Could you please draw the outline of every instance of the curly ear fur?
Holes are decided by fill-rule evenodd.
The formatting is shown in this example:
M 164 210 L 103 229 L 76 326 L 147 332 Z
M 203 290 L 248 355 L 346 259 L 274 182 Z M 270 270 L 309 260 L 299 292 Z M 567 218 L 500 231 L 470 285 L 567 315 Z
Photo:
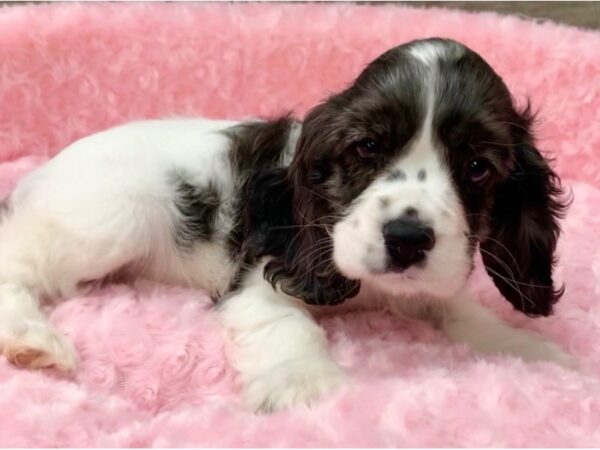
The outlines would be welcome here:
M 240 175 L 241 182 L 239 200 L 234 207 L 240 210 L 240 217 L 229 238 L 229 246 L 234 258 L 242 259 L 241 267 L 228 290 L 236 290 L 247 267 L 253 266 L 264 256 L 272 257 L 264 269 L 264 276 L 273 286 L 292 296 L 311 304 L 323 305 L 340 303 L 358 292 L 359 283 L 345 278 L 336 272 L 331 255 L 331 239 L 329 232 L 331 214 L 325 194 L 318 195 L 310 184 L 320 182 L 315 177 L 315 171 L 310 169 L 315 164 L 312 157 L 305 158 L 294 168 L 280 167 L 279 162 L 283 150 L 287 143 L 292 120 L 287 116 L 274 121 L 251 123 L 231 130 L 228 135 L 233 141 L 232 164 Z M 319 132 L 315 126 L 325 116 L 319 112 L 325 105 L 313 109 L 304 125 L 296 154 L 305 156 L 312 151 Z
M 563 191 L 558 177 L 534 145 L 530 129 L 532 118 L 528 109 L 514 121 L 515 162 L 508 178 L 497 187 L 491 213 L 489 235 L 480 244 L 483 261 L 487 271 L 502 294 L 517 309 L 530 316 L 546 316 L 551 314 L 553 306 L 563 293 L 565 287 L 555 288 L 553 284 L 552 273 L 556 260 L 554 254 L 560 230 L 558 219 L 562 217 L 567 204 L 562 198 Z
M 308 194 L 294 194 L 295 215 L 293 233 L 286 233 L 286 240 L 287 246 L 281 257 L 275 258 L 269 262 L 265 268 L 265 277 L 274 285 L 278 284 L 282 291 L 309 304 L 320 305 L 334 305 L 342 302 L 358 293 L 359 282 L 347 279 L 338 273 L 331 258 L 331 238 L 328 233 L 325 224 L 320 223 L 320 215 L 316 206 L 312 201 L 312 196 Z
M 245 223 L 252 224 L 252 229 L 247 232 L 245 246 L 246 262 L 251 263 L 263 256 L 273 256 L 265 267 L 264 276 L 274 287 L 278 286 L 286 294 L 300 299 L 309 304 L 322 305 L 331 305 L 343 302 L 347 298 L 357 294 L 359 283 L 347 279 L 336 273 L 331 258 L 331 247 L 330 238 L 325 228 L 319 224 L 320 217 L 311 195 L 296 194 L 285 168 L 274 168 L 261 171 L 255 175 L 248 185 L 249 190 L 248 205 Z
M 278 283 L 281 289 L 287 294 L 301 299 L 307 303 L 318 305 L 331 305 L 340 303 L 358 293 L 360 282 L 346 278 L 337 271 L 332 256 L 331 229 L 335 212 L 331 203 L 331 195 L 325 189 L 324 183 L 329 175 L 326 171 L 329 165 L 319 162 L 317 146 L 326 145 L 326 135 L 333 125 L 329 122 L 330 103 L 319 105 L 309 113 L 304 122 L 294 161 L 289 170 L 287 180 L 292 197 L 289 203 L 293 209 L 290 213 L 293 226 L 287 233 L 285 252 L 278 258 L 273 259 L 265 268 L 265 276 L 274 284 Z

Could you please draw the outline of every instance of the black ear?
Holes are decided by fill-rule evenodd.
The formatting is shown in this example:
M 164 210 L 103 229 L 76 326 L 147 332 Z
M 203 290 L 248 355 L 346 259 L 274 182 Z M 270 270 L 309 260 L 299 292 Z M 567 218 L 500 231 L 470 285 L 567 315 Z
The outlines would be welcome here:
M 332 244 L 325 218 L 327 212 L 309 191 L 295 186 L 293 205 L 293 225 L 284 233 L 280 233 L 278 240 L 285 243 L 285 248 L 281 256 L 271 260 L 265 268 L 265 276 L 274 286 L 278 285 L 286 294 L 300 299 L 309 304 L 318 305 L 334 305 L 342 302 L 358 293 L 360 282 L 346 278 L 339 273 L 332 258 Z
M 290 221 L 294 224 L 287 229 L 285 234 L 280 234 L 278 240 L 285 241 L 285 248 L 281 256 L 273 259 L 265 268 L 265 275 L 274 285 L 278 285 L 287 294 L 300 299 L 309 304 L 322 305 L 332 305 L 342 302 L 358 293 L 360 281 L 347 279 L 337 269 L 332 257 L 332 239 L 330 235 L 336 213 L 334 203 L 326 186 L 326 180 L 330 174 L 331 166 L 325 155 L 330 155 L 328 148 L 333 145 L 335 130 L 335 119 L 334 110 L 329 102 L 318 106 L 309 113 L 304 121 L 293 162 L 287 173 L 287 180 L 289 192 Z
M 494 202 L 491 213 L 489 236 L 480 243 L 481 255 L 487 271 L 502 294 L 517 309 L 530 316 L 551 315 L 553 306 L 563 294 L 564 287 L 554 288 L 552 275 L 557 241 L 560 231 L 558 219 L 562 217 L 566 204 L 562 199 L 563 192 L 558 177 L 534 145 L 530 130 L 531 119 L 527 110 L 515 120 L 514 127 L 515 145 L 514 150 L 515 154 L 514 165 L 506 180 L 496 187 Z

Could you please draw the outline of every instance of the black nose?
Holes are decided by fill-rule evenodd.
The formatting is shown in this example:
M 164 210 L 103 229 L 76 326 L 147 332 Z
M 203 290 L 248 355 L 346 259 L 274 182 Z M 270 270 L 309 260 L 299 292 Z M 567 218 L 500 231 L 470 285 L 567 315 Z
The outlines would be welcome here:
M 435 243 L 434 232 L 432 228 L 417 220 L 407 219 L 403 218 L 388 222 L 383 226 L 383 235 L 386 248 L 389 258 L 389 270 L 401 272 L 413 265 L 425 259 L 425 253 L 433 248 Z

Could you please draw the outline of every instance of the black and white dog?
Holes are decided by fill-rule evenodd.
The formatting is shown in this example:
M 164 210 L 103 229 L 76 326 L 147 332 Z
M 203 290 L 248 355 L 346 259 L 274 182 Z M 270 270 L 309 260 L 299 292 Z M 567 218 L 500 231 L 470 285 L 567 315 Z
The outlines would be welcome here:
M 4 356 L 19 366 L 73 369 L 77 361 L 72 346 L 48 324 L 38 305 L 43 297 L 65 297 L 87 283 L 119 272 L 207 290 L 216 299 L 217 309 L 233 345 L 232 363 L 239 372 L 245 398 L 252 408 L 267 410 L 308 402 L 343 381 L 343 373 L 330 358 L 324 333 L 311 316 L 317 306 L 387 300 L 389 310 L 432 319 L 449 337 L 482 352 L 499 352 L 571 366 L 572 358 L 553 344 L 506 325 L 470 298 L 465 289 L 477 247 L 498 290 L 517 309 L 531 316 L 548 315 L 563 292 L 553 286 L 552 271 L 559 228 L 557 221 L 564 208 L 559 180 L 534 145 L 529 111 L 518 112 L 503 81 L 479 55 L 455 41 L 431 38 L 395 47 L 372 62 L 347 89 L 313 108 L 302 123 L 287 117 L 272 121 L 157 120 L 132 123 L 81 139 L 21 181 L 5 205 L 0 232 L 0 343 Z

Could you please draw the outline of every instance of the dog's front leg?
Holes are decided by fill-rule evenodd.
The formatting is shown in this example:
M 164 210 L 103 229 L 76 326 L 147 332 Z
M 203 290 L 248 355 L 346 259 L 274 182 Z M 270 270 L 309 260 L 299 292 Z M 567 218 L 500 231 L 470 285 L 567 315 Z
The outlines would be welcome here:
M 233 366 L 238 370 L 244 401 L 256 411 L 272 411 L 300 404 L 308 404 L 322 393 L 332 389 L 343 381 L 344 373 L 332 360 L 328 351 L 325 333 L 307 311 L 301 302 L 275 290 L 262 276 L 262 265 L 247 276 L 242 288 L 233 295 L 223 300 L 218 309 L 232 345 L 230 357 Z
M 504 354 L 516 356 L 528 361 L 544 361 L 553 362 L 562 366 L 572 368 L 576 366 L 575 359 L 555 344 L 544 339 L 536 334 L 512 327 L 496 316 L 490 311 L 475 300 L 466 291 L 462 291 L 450 299 L 436 303 L 433 313 L 439 325 L 449 338 L 456 342 L 466 343 L 475 351 L 486 354 Z

